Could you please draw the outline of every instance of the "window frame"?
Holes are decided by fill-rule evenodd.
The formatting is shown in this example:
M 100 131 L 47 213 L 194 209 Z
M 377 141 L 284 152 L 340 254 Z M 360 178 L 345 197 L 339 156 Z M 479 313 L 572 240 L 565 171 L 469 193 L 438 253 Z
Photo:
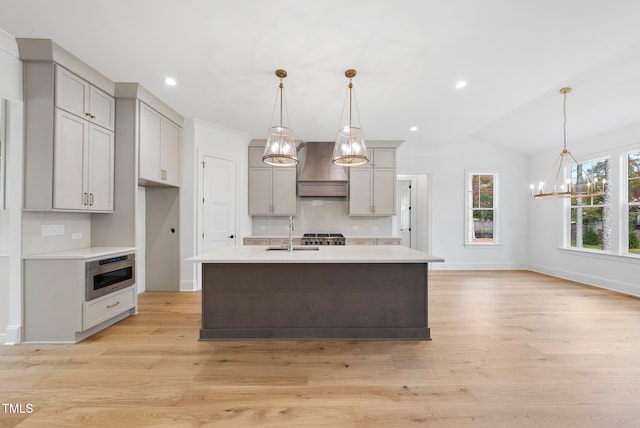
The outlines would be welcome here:
M 629 202 L 629 185 L 630 181 L 629 172 L 629 157 L 636 154 L 640 160 L 640 148 L 622 154 L 622 180 L 624 184 L 621 189 L 622 201 L 622 217 L 623 219 L 621 229 L 623 239 L 621 239 L 621 254 L 625 256 L 636 258 L 640 258 L 640 254 L 632 253 L 629 247 L 629 237 L 631 233 L 629 220 L 631 207 L 637 207 L 640 211 L 640 200 L 636 202 Z
M 613 168 L 613 156 L 609 154 L 603 154 L 599 156 L 581 161 L 577 164 L 568 165 L 568 171 L 564 171 L 567 177 L 573 177 L 573 168 L 577 165 L 582 165 L 592 163 L 596 163 L 600 161 L 607 161 L 608 165 L 608 174 L 609 176 L 607 190 L 609 193 L 609 204 L 601 203 L 603 204 L 593 204 L 593 196 L 585 199 L 590 199 L 589 203 L 584 205 L 585 208 L 602 208 L 604 210 L 608 207 L 611 216 L 610 220 L 610 225 L 609 236 L 613 236 L 616 232 L 613 221 L 611 221 L 615 214 L 614 203 L 614 192 L 616 188 L 612 187 L 614 169 Z M 567 231 L 565 235 L 565 248 L 570 250 L 594 252 L 604 254 L 615 254 L 615 245 L 612 244 L 609 249 L 604 249 L 586 248 L 581 245 L 579 247 L 576 238 L 576 245 L 572 247 L 572 212 L 580 205 L 572 205 L 572 199 L 566 200 L 566 210 L 565 227 Z
M 465 221 L 464 234 L 464 245 L 471 247 L 493 247 L 501 245 L 501 223 L 502 213 L 500 209 L 500 192 L 499 179 L 500 173 L 496 170 L 482 170 L 474 169 L 465 171 L 465 213 L 464 217 Z M 473 200 L 473 178 L 477 176 L 492 176 L 493 180 L 493 191 L 492 208 L 486 208 L 474 207 Z M 493 220 L 492 241 L 474 242 L 474 219 L 473 212 L 479 209 L 485 211 L 493 210 Z

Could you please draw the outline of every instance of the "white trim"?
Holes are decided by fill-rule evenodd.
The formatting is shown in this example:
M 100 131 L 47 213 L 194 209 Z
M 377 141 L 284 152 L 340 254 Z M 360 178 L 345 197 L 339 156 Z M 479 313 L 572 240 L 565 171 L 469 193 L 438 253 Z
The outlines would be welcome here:
M 180 282 L 179 291 L 183 292 L 189 292 L 198 291 L 200 287 L 199 288 L 199 283 L 198 281 L 194 279 L 195 280 L 181 280 Z
M 235 211 L 235 246 L 242 245 L 238 231 L 240 226 L 240 208 L 241 160 L 236 156 L 221 154 L 205 150 L 197 149 L 197 183 L 195 191 L 195 200 L 197 205 L 195 209 L 196 223 L 195 254 L 202 254 L 203 215 L 202 211 L 203 205 L 201 202 L 204 196 L 204 168 L 203 166 L 205 157 L 211 157 L 235 163 L 236 168 Z M 194 266 L 195 272 L 195 279 L 194 283 L 190 289 L 194 291 L 201 289 L 201 270 L 198 266 Z M 205 128 L 210 129 L 219 130 L 219 128 L 211 125 Z M 235 133 L 236 137 L 241 134 Z
M 552 276 L 563 279 L 580 283 L 586 285 L 607 289 L 613 291 L 640 297 L 640 285 L 627 282 L 612 280 L 611 279 L 599 276 L 582 274 L 570 271 L 538 265 L 529 265 L 528 269 L 535 272 Z
M 482 270 L 527 270 L 528 267 L 527 263 L 445 263 L 434 263 L 430 264 L 433 270 L 457 270 L 461 271 Z
M 14 57 L 18 58 L 19 53 L 16 41 L 14 37 L 8 33 L 1 29 L 0 30 L 0 50 Z
M 6 334 L 4 336 L 4 340 L 3 345 L 15 345 L 21 343 L 21 326 L 17 325 L 9 325 L 6 330 Z
M 464 237 L 463 245 L 466 247 L 492 247 L 502 245 L 501 229 L 502 217 L 502 211 L 500 208 L 500 194 L 501 190 L 500 181 L 500 171 L 493 169 L 465 169 L 464 207 L 465 211 L 464 216 Z M 477 243 L 472 241 L 471 236 L 473 232 L 472 219 L 470 214 L 473 210 L 471 197 L 472 193 L 472 187 L 471 178 L 477 175 L 493 175 L 493 241 L 491 242 L 481 242 Z
M 596 259 L 620 262 L 636 264 L 640 263 L 640 255 L 624 254 L 619 254 L 608 252 L 579 248 L 571 247 L 573 248 L 567 248 L 559 247 L 558 250 L 565 252 L 574 256 L 585 257 L 590 257 Z

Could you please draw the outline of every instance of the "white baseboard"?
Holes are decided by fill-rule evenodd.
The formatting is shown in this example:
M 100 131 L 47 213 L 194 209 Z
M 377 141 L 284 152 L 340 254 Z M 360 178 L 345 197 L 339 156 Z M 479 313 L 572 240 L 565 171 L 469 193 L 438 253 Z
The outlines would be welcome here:
M 4 340 L 0 340 L 0 343 L 3 343 L 5 345 L 15 345 L 21 343 L 21 326 L 13 325 L 9 325 L 6 330 L 6 334 L 0 335 L 0 339 Z
M 434 270 L 528 270 L 528 265 L 523 263 L 448 263 L 432 263 L 428 265 Z
M 621 281 L 613 280 L 608 278 L 578 273 L 579 272 L 570 271 L 538 265 L 529 265 L 528 269 L 532 271 L 564 279 L 581 283 L 588 285 L 635 296 L 640 298 L 640 285 Z
M 195 280 L 181 280 L 180 283 L 180 291 L 189 291 L 193 292 L 194 291 L 198 291 L 199 289 L 198 285 Z

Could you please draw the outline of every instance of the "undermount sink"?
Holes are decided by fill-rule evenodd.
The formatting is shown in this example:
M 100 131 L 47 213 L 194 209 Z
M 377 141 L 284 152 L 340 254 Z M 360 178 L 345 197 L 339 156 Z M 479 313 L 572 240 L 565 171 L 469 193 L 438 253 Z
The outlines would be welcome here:
M 315 246 L 308 246 L 304 245 L 302 246 L 294 246 L 291 248 L 295 251 L 306 250 L 319 250 L 319 247 Z M 270 246 L 272 247 L 267 247 L 266 251 L 288 251 L 288 247 L 276 246 Z

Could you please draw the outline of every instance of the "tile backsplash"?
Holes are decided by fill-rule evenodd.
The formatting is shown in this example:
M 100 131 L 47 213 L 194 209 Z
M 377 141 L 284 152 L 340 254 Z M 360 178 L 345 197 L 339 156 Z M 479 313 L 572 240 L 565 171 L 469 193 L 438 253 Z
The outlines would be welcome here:
M 393 236 L 393 217 L 376 217 L 348 216 L 348 198 L 297 198 L 297 214 L 295 218 L 295 229 L 294 234 L 299 235 L 306 233 L 341 233 L 347 236 Z M 288 235 L 288 217 L 252 216 L 252 235 Z

